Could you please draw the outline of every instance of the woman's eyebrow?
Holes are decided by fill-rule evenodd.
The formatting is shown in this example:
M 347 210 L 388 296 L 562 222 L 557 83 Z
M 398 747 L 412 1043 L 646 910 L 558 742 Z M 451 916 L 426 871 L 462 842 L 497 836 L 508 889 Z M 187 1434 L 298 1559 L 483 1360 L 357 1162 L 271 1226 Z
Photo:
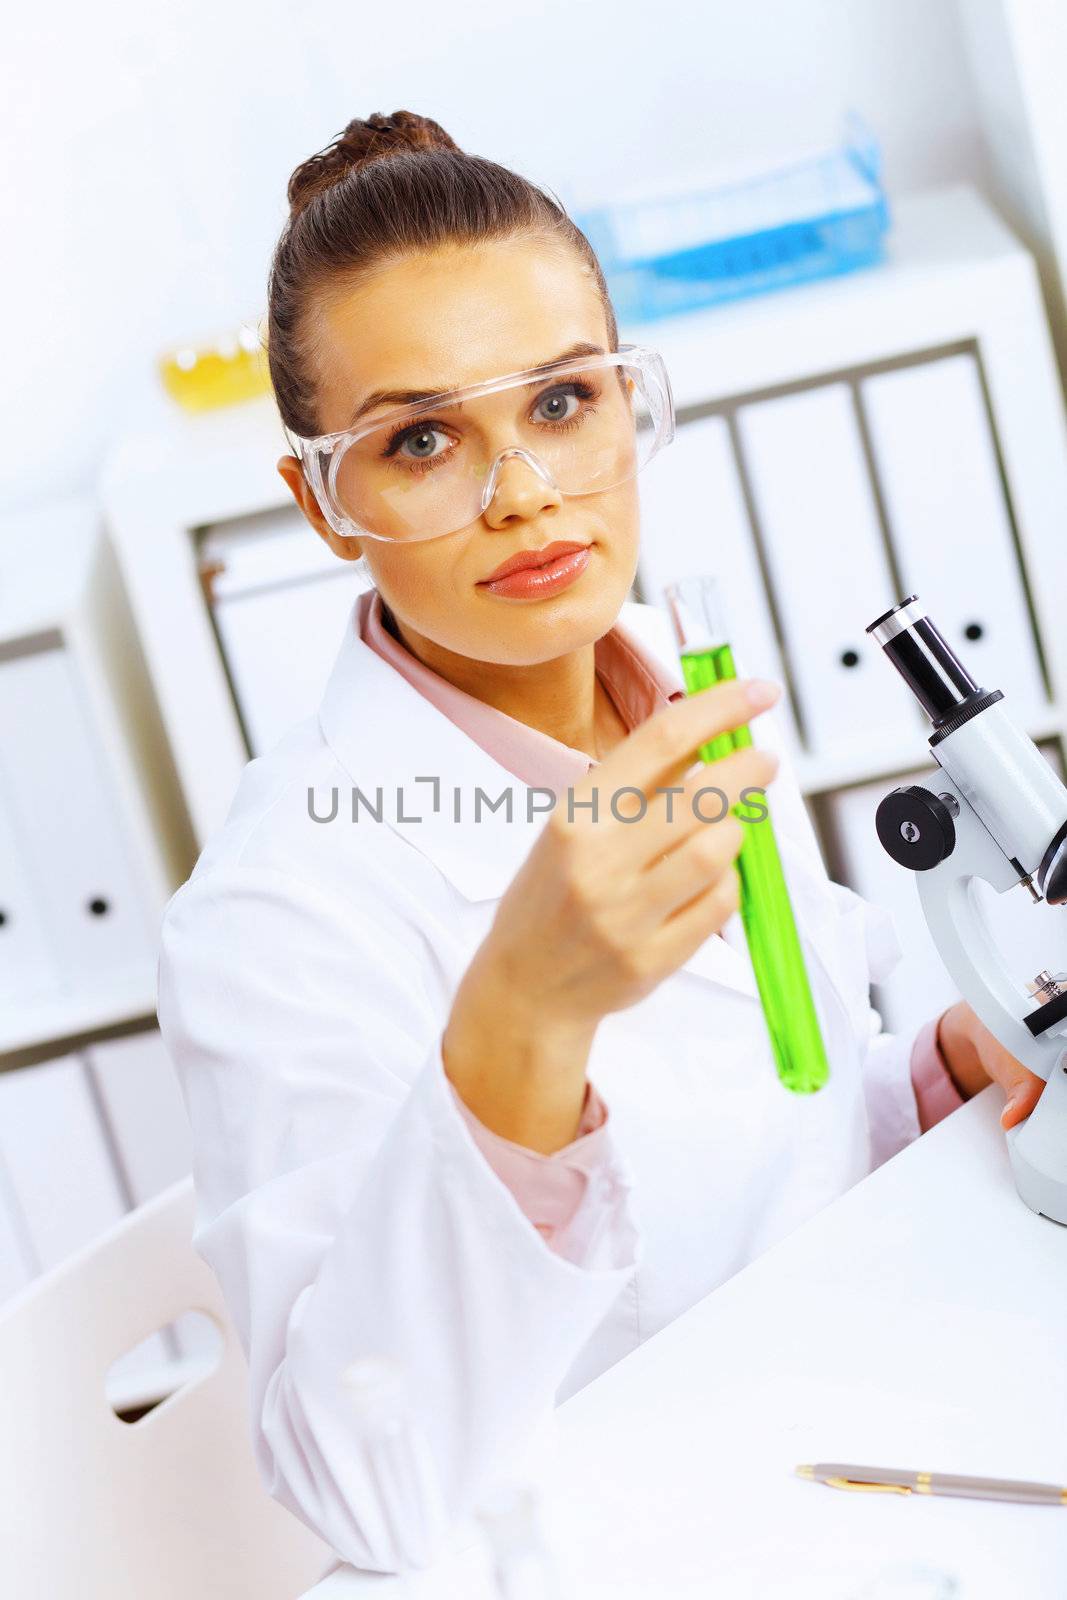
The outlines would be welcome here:
M 456 385 L 442 385 L 436 388 L 417 390 L 375 390 L 363 400 L 350 417 L 347 426 L 352 428 L 362 416 L 381 404 L 400 406 L 419 403 L 462 386 Z M 558 355 L 530 369 L 531 372 L 538 372 L 555 365 L 579 357 L 607 354 L 602 346 L 590 342 L 580 341 Z

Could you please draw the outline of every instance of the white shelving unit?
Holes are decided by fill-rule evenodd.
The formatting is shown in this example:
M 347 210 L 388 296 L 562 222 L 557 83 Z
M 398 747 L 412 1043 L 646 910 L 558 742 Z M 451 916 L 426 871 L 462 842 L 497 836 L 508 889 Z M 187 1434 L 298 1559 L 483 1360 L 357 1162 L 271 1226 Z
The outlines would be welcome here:
M 191 869 L 196 849 L 114 553 L 101 531 L 99 507 L 87 498 L 66 499 L 0 520 L 0 1302 L 119 1222 L 123 1214 L 189 1170 L 191 1157 L 184 1105 L 154 1022 L 159 922 L 166 900 Z M 116 1405 L 146 1403 L 164 1389 L 174 1362 L 201 1359 L 195 1324 L 177 1332 L 156 1332 L 134 1352 L 118 1351 L 108 1388 Z
M 156 1027 L 146 1027 L 137 1033 L 97 1042 L 31 1066 L 0 1072 L 0 1304 L 117 1224 L 123 1215 L 187 1174 L 191 1167 L 190 1133 L 177 1081 Z M 194 1371 L 213 1348 L 212 1328 L 202 1316 L 187 1312 L 174 1326 L 154 1331 L 132 1351 L 116 1350 L 110 1371 L 99 1376 L 115 1410 L 147 1405 L 176 1388 L 185 1370 Z
M 1034 253 L 1040 271 L 1062 375 L 1067 376 L 1067 108 L 1063 93 L 1063 69 L 1067 54 L 1067 12 L 1054 0 L 957 0 L 957 13 L 984 144 L 986 181 L 991 198 Z
M 201 843 L 224 819 L 242 768 L 285 724 L 315 710 L 355 594 L 367 584 L 336 558 L 303 518 L 275 467 L 289 449 L 271 396 L 223 411 L 189 417 L 174 407 L 158 422 L 119 441 L 102 473 L 101 492 L 107 524 L 139 622 L 145 653 L 193 826 Z
M 170 756 L 155 709 L 140 648 L 112 552 L 100 534 L 98 509 L 78 498 L 5 518 L 0 523 L 0 856 L 5 868 L 0 900 L 0 1056 L 154 1012 L 157 927 L 163 904 L 192 865 L 192 842 Z

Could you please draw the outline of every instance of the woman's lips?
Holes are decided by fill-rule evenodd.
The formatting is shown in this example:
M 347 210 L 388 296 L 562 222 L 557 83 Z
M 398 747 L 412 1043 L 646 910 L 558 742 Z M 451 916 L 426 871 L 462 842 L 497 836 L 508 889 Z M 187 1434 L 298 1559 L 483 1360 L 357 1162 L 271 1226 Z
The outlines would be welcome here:
M 521 569 L 496 580 L 480 582 L 477 586 L 504 596 L 523 599 L 538 598 L 561 591 L 575 581 L 585 569 L 590 559 L 590 546 L 561 555 L 541 567 Z

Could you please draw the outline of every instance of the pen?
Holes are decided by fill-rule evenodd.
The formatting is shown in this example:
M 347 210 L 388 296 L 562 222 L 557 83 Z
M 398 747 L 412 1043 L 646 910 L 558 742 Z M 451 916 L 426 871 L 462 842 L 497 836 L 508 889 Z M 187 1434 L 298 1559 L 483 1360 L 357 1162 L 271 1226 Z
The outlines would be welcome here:
M 835 1463 L 819 1463 L 814 1465 L 799 1465 L 795 1471 L 801 1477 L 841 1489 L 941 1495 L 1036 1504 L 1067 1505 L 1067 1488 L 1045 1483 Z

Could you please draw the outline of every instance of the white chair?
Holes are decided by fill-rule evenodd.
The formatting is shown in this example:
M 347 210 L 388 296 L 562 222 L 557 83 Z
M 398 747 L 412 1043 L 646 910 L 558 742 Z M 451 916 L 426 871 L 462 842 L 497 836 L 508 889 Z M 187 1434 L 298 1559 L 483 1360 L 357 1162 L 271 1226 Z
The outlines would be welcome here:
M 191 1246 L 195 1209 L 192 1181 L 188 1176 L 127 1216 L 110 1233 L 38 1279 L 0 1310 L 0 1594 L 23 1600 L 293 1600 L 337 1564 L 327 1545 L 268 1495 L 259 1478 L 249 1440 L 246 1361 L 213 1275 Z M 112 1361 L 188 1310 L 206 1313 L 222 1333 L 218 1361 L 132 1424 L 117 1417 L 104 1384 Z

